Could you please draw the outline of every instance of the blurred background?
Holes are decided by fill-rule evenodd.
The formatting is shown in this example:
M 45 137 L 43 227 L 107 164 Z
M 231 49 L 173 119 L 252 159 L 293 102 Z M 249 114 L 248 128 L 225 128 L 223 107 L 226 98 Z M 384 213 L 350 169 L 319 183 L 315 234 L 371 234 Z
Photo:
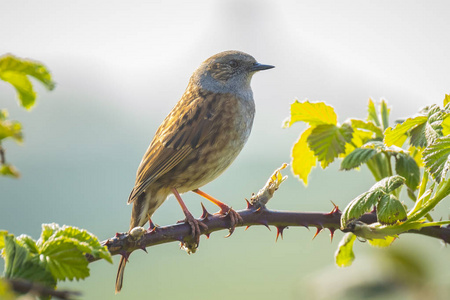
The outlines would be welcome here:
M 252 83 L 257 109 L 252 135 L 240 156 L 220 178 L 203 189 L 238 210 L 245 207 L 244 199 L 261 188 L 275 168 L 290 160 L 291 147 L 305 127 L 299 124 L 284 130 L 281 122 L 288 116 L 290 103 L 296 100 L 325 101 L 336 108 L 340 123 L 351 117 L 365 118 L 368 99 L 386 99 L 391 107 L 391 121 L 413 114 L 425 105 L 442 103 L 445 94 L 450 92 L 450 3 L 446 1 L 282 1 L 244 0 L 217 1 L 15 1 L 0 2 L 0 55 L 8 53 L 41 61 L 50 69 L 58 87 L 50 93 L 37 84 L 38 104 L 30 113 L 18 106 L 13 87 L 0 81 L 0 108 L 8 108 L 11 119 L 22 121 L 26 138 L 23 146 L 5 143 L 7 160 L 18 168 L 23 176 L 19 179 L 0 178 L 0 228 L 18 235 L 24 232 L 38 239 L 42 223 L 56 222 L 85 228 L 103 240 L 127 229 L 132 208 L 125 203 L 134 183 L 136 169 L 158 126 L 183 93 L 190 76 L 203 60 L 220 51 L 235 49 L 249 53 L 262 63 L 276 65 L 275 69 L 254 75 Z M 311 240 L 315 230 L 292 228 L 285 231 L 284 239 L 275 243 L 275 232 L 260 226 L 244 231 L 241 227 L 227 240 L 225 231 L 213 234 L 209 240 L 202 237 L 199 252 L 189 256 L 174 243 L 149 248 L 149 255 L 141 251 L 133 254 L 127 267 L 124 288 L 119 295 L 113 296 L 118 257 L 114 258 L 114 266 L 102 261 L 91 264 L 91 275 L 86 281 L 62 283 L 59 287 L 82 291 L 82 299 L 172 299 L 179 297 L 190 299 L 332 299 L 449 299 L 450 252 L 438 240 L 419 236 L 403 235 L 390 249 L 375 249 L 357 241 L 355 248 L 356 260 L 351 268 L 339 269 L 334 265 L 334 253 L 342 235 L 339 231 L 331 244 L 328 231 Z M 326 170 L 314 168 L 306 188 L 287 170 L 288 179 L 269 203 L 269 208 L 302 211 L 331 211 L 333 202 L 344 208 L 348 202 L 374 184 L 368 170 L 340 172 L 336 163 Z M 152 218 L 159 225 L 173 224 L 184 217 L 177 203 L 171 196 Z M 194 216 L 199 216 L 201 197 L 190 193 L 183 196 Z M 433 214 L 448 218 L 448 202 Z M 211 212 L 217 210 L 211 203 L 204 203 Z

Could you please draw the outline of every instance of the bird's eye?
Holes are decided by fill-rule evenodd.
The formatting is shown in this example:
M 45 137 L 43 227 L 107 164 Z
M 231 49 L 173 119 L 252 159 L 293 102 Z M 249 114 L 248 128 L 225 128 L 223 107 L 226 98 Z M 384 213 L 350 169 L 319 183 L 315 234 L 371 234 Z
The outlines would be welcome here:
M 237 61 L 233 60 L 232 59 L 229 63 L 229 65 L 233 68 L 239 67 L 237 66 L 239 65 Z

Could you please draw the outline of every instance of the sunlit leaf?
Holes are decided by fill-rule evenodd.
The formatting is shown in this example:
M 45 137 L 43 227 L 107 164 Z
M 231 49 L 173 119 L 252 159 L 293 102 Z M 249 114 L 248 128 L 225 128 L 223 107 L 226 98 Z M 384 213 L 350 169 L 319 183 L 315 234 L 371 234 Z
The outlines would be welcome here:
M 384 129 L 388 128 L 389 126 L 389 119 L 390 109 L 388 109 L 387 104 L 384 100 L 382 100 L 380 106 L 380 112 L 383 128 Z
M 368 114 L 367 121 L 372 121 L 377 127 L 381 126 L 381 123 L 376 111 L 375 105 L 371 98 L 370 100 L 369 98 L 368 109 Z
M 7 119 L 8 113 L 5 109 L 1 110 L 0 111 L 0 141 L 6 138 L 11 138 L 17 142 L 22 142 L 23 137 L 22 132 L 22 128 L 20 123 L 16 121 L 9 120 Z
M 365 121 L 357 119 L 351 119 L 350 122 L 351 122 L 351 126 L 355 129 L 355 128 L 362 129 L 369 131 L 375 134 L 375 137 L 378 137 L 382 138 L 383 136 L 383 131 L 371 121 Z
M 344 158 L 340 165 L 341 170 L 349 170 L 360 167 L 363 163 L 365 163 L 371 158 L 378 153 L 375 149 L 365 148 L 357 148 Z
M 446 94 L 443 101 L 443 106 L 445 107 L 450 101 L 450 94 Z
M 311 151 L 307 143 L 307 139 L 311 133 L 314 127 L 310 127 L 302 133 L 301 137 L 295 144 L 292 150 L 292 167 L 293 173 L 299 177 L 303 181 L 305 185 L 307 185 L 308 177 L 310 173 L 312 168 L 317 165 L 317 159 L 314 155 L 314 152 Z
M 335 258 L 336 264 L 340 267 L 347 267 L 351 265 L 355 258 L 355 256 L 353 250 L 353 246 L 354 242 L 356 239 L 356 235 L 350 232 L 349 232 L 344 235 L 338 246 L 338 248 L 335 254 Z
M 404 154 L 396 156 L 396 164 L 395 168 L 397 174 L 405 178 L 406 180 L 406 184 L 411 190 L 416 190 L 420 182 L 420 171 L 419 167 L 416 162 L 411 156 Z
M 5 246 L 5 242 L 4 238 L 8 233 L 8 232 L 4 230 L 0 230 L 0 250 L 2 250 Z
M 294 122 L 302 121 L 307 123 L 312 126 L 324 124 L 337 124 L 337 116 L 335 112 L 333 107 L 329 106 L 323 102 L 319 102 L 313 103 L 308 101 L 302 102 L 295 101 L 295 102 L 291 104 L 290 113 L 290 119 L 284 123 L 284 127 L 290 127 Z
M 395 146 L 401 147 L 404 143 L 408 137 L 407 132 L 412 129 L 421 124 L 425 123 L 427 120 L 427 116 L 419 116 L 414 118 L 410 118 L 404 121 L 403 123 L 396 125 L 394 129 L 390 127 L 385 130 L 384 135 L 385 133 L 384 143 L 388 146 L 397 145 Z
M 383 239 L 371 239 L 367 240 L 370 245 L 375 247 L 379 247 L 382 248 L 390 246 L 395 240 L 396 238 L 392 236 L 387 236 Z
M 0 79 L 1 79 L 13 85 L 17 92 L 21 105 L 27 109 L 29 109 L 35 104 L 36 94 L 28 77 L 29 76 L 33 77 L 41 82 L 46 88 L 50 90 L 54 88 L 54 83 L 49 72 L 45 66 L 38 62 L 26 59 L 21 59 L 10 54 L 0 57 Z
M 426 148 L 423 152 L 423 158 L 425 167 L 432 177 L 439 183 L 446 175 L 450 166 L 450 136 L 446 136 L 436 139 L 435 143 Z
M 36 244 L 36 241 L 29 236 L 24 234 L 21 235 L 16 238 L 16 239 L 19 244 L 27 248 L 28 251 L 32 254 L 38 254 L 39 252 L 39 250 Z
M 406 219 L 407 214 L 405 209 L 401 202 L 393 195 L 382 195 L 378 203 L 377 208 L 377 215 L 378 221 L 382 224 L 394 224 L 398 221 Z
M 449 114 L 445 116 L 441 124 L 442 128 L 442 134 L 445 136 L 450 134 L 450 114 Z
M 333 162 L 335 158 L 339 156 L 340 153 L 345 153 L 345 147 L 346 143 L 351 142 L 353 130 L 350 125 L 344 123 L 341 127 L 335 125 L 329 124 L 319 125 L 313 128 L 313 129 L 307 140 L 309 146 L 316 156 L 321 163 L 322 168 L 327 167 L 329 163 Z
M 19 178 L 20 176 L 20 174 L 18 170 L 13 166 L 9 164 L 4 164 L 0 165 L 0 175 L 5 176 L 9 176 L 15 178 Z

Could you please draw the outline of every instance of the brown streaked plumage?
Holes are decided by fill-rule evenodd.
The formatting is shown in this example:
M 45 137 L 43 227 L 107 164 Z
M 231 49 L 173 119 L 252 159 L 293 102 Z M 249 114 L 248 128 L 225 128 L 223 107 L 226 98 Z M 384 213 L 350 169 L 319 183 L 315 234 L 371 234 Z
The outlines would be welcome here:
M 204 61 L 191 77 L 185 92 L 179 101 L 159 127 L 138 168 L 135 185 L 128 200 L 133 206 L 130 224 L 130 230 L 138 226 L 143 226 L 170 194 L 174 193 L 186 216 L 186 220 L 191 226 L 193 235 L 198 239 L 201 231 L 199 227 L 206 227 L 204 224 L 194 219 L 185 206 L 178 193 L 193 191 L 207 198 L 220 207 L 222 213 L 231 216 L 233 230 L 236 222 L 240 221 L 240 216 L 225 204 L 198 190 L 199 188 L 218 177 L 233 161 L 242 149 L 250 134 L 254 117 L 255 109 L 250 82 L 254 73 L 258 71 L 273 68 L 273 66 L 259 64 L 252 56 L 238 51 L 227 51 L 215 55 Z M 121 291 L 126 258 L 122 257 L 120 262 L 116 280 L 116 292 Z

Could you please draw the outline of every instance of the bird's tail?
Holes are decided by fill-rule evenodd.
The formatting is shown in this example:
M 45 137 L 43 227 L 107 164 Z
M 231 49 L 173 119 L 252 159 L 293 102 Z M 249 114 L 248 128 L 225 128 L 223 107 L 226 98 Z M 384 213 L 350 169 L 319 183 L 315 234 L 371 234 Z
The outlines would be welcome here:
M 115 292 L 116 294 L 120 292 L 122 288 L 124 275 L 124 272 L 127 260 L 123 255 L 120 260 L 120 261 L 117 273 L 115 287 Z

